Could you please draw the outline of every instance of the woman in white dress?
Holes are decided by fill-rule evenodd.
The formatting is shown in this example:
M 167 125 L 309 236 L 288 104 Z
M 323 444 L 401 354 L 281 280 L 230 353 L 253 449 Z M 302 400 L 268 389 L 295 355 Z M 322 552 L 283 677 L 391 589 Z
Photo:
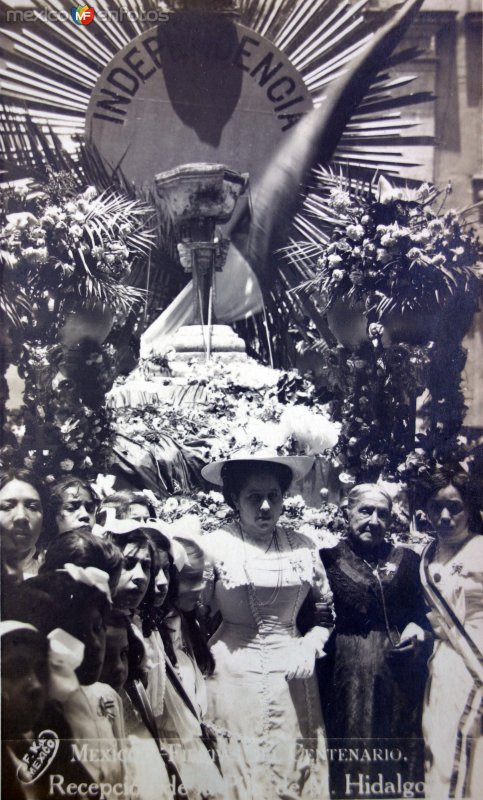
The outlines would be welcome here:
M 427 752 L 426 797 L 436 800 L 451 798 L 480 798 L 483 787 L 483 740 L 481 735 L 483 699 L 483 536 L 478 535 L 481 530 L 481 519 L 470 480 L 465 472 L 449 473 L 441 471 L 433 474 L 427 490 L 427 514 L 437 538 L 426 548 L 421 561 L 421 577 L 426 597 L 431 607 L 429 617 L 436 639 L 433 654 L 429 663 L 429 673 L 423 717 L 423 730 Z
M 312 541 L 276 524 L 282 510 L 283 496 L 294 478 L 303 477 L 311 468 L 314 459 L 306 457 L 279 457 L 270 453 L 260 453 L 256 456 L 240 454 L 231 459 L 207 465 L 203 470 L 204 479 L 223 488 L 225 499 L 237 512 L 237 521 L 205 536 L 203 542 L 210 564 L 203 601 L 214 612 L 221 612 L 222 622 L 210 642 L 216 666 L 214 675 L 208 681 L 208 718 L 219 732 L 219 753 L 226 780 L 230 780 L 234 795 L 242 800 L 303 797 L 321 800 L 329 796 L 325 735 L 314 668 L 316 657 L 321 657 L 330 629 L 316 626 L 302 636 L 296 625 L 297 615 L 307 595 L 313 592 L 315 601 L 330 603 L 330 592 L 325 572 Z

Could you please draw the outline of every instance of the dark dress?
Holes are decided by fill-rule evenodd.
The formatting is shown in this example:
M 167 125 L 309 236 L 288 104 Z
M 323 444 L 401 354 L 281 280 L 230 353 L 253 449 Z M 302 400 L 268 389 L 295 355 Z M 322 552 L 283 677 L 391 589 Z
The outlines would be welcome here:
M 330 748 L 331 780 L 331 795 L 335 797 L 350 797 L 371 797 L 373 792 L 359 791 L 360 775 L 372 782 L 377 781 L 382 773 L 384 780 L 407 780 L 423 780 L 423 749 L 421 729 L 422 702 L 426 677 L 426 657 L 391 653 L 406 625 L 411 621 L 427 628 L 426 609 L 419 578 L 419 557 L 411 550 L 383 542 L 374 555 L 378 558 L 368 563 L 356 544 L 344 539 L 334 548 L 321 550 L 320 554 L 333 593 L 336 618 L 335 628 L 327 646 L 328 657 L 319 662 L 319 677 L 323 708 Z M 375 755 L 374 748 L 393 748 L 393 759 L 385 751 Z M 359 749 L 356 753 L 348 754 L 339 748 Z M 348 786 L 347 775 L 355 782 Z

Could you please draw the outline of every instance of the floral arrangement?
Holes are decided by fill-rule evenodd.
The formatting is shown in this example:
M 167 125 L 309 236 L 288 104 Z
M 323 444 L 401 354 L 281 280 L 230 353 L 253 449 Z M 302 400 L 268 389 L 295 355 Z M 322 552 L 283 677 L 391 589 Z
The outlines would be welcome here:
M 318 261 L 312 270 L 306 266 L 313 260 L 314 247 L 304 250 L 300 242 L 287 249 L 286 255 L 311 277 L 295 291 L 310 295 L 326 322 L 325 328 L 319 326 L 314 342 L 303 343 L 300 349 L 317 351 L 330 397 L 333 419 L 341 422 L 341 433 L 334 453 L 349 480 L 376 480 L 380 475 L 395 480 L 406 459 L 416 448 L 426 457 L 444 461 L 458 450 L 458 438 L 464 415 L 464 400 L 459 383 L 466 356 L 460 344 L 471 322 L 481 295 L 481 280 L 478 270 L 479 243 L 474 229 L 466 220 L 463 212 L 443 209 L 450 190 L 441 192 L 425 183 L 415 189 L 393 187 L 383 176 L 375 186 L 323 174 L 326 189 L 315 211 L 326 245 L 320 247 Z M 425 405 L 416 412 L 416 398 L 426 393 Z
M 347 535 L 347 523 L 341 506 L 323 500 L 317 508 L 310 506 L 299 493 L 298 495 L 284 497 L 282 514 L 279 519 L 279 524 L 308 537 L 319 547 L 334 547 L 339 540 Z M 155 506 L 160 519 L 170 523 L 180 520 L 185 520 L 189 529 L 192 519 L 196 520 L 195 525 L 203 533 L 208 533 L 237 519 L 235 513 L 225 502 L 222 494 L 217 491 L 198 491 L 189 497 L 178 496 L 169 498 L 163 502 L 155 501 Z M 394 543 L 406 543 L 417 549 L 421 549 L 428 539 L 423 535 L 410 531 L 410 527 L 405 494 L 402 484 L 391 484 L 383 483 L 384 488 L 393 496 L 393 510 L 389 536 Z
M 51 475 L 73 473 L 90 477 L 105 469 L 112 441 L 111 414 L 104 406 L 104 398 L 115 376 L 115 352 L 105 340 L 114 323 L 119 324 L 144 296 L 143 291 L 126 284 L 133 262 L 147 255 L 152 239 L 152 233 L 146 228 L 148 209 L 144 204 L 114 193 L 99 194 L 92 186 L 79 193 L 61 176 L 52 176 L 46 186 L 13 189 L 4 196 L 0 232 L 0 242 L 6 287 L 0 298 L 0 311 L 11 339 L 3 366 L 14 363 L 25 382 L 24 403 L 25 435 L 19 448 L 6 447 L 0 455 L 3 463 L 17 462 Z M 10 301 L 17 294 L 21 301 L 13 314 Z
M 171 362 L 182 385 L 163 402 L 133 408 L 124 406 L 115 409 L 117 431 L 124 443 L 124 456 L 128 457 L 129 441 L 151 453 L 162 472 L 161 480 L 153 480 L 149 488 L 165 491 L 168 484 L 177 492 L 204 486 L 199 474 L 203 464 L 212 459 L 223 458 L 240 448 L 256 450 L 263 446 L 274 448 L 281 454 L 330 454 L 338 439 L 339 425 L 330 421 L 328 406 L 319 403 L 313 383 L 295 371 L 287 372 L 270 368 L 253 361 L 232 360 L 228 363 L 215 357 L 207 363 Z M 135 374 L 129 380 L 135 387 L 139 383 Z M 178 463 L 172 449 L 175 445 L 178 452 Z M 120 384 L 126 394 L 126 383 L 121 380 Z M 170 384 L 174 378 L 166 377 L 165 382 Z M 118 458 L 117 467 L 123 467 Z M 173 468 L 175 473 L 166 475 Z
M 311 538 L 320 546 L 334 546 L 346 530 L 346 524 L 340 507 L 332 503 L 323 502 L 319 508 L 309 507 L 301 495 L 285 497 L 279 523 Z M 225 503 L 222 493 L 215 491 L 197 491 L 191 498 L 173 497 L 158 505 L 159 518 L 169 522 L 184 518 L 188 515 L 195 515 L 203 532 L 207 533 L 235 520 L 235 512 Z
M 411 346 L 404 343 L 387 348 L 381 347 L 379 336 L 362 344 L 356 352 L 349 352 L 343 348 L 327 349 L 319 355 L 325 366 L 325 379 L 333 398 L 331 406 L 334 418 L 340 421 L 341 430 L 338 442 L 334 449 L 334 455 L 340 462 L 343 471 L 339 478 L 343 483 L 352 483 L 377 480 L 381 475 L 394 480 L 398 475 L 398 467 L 415 445 L 415 407 L 412 401 L 425 389 L 432 352 L 431 346 Z M 441 429 L 441 436 L 447 431 Z
M 392 310 L 403 312 L 419 310 L 426 313 L 443 308 L 454 297 L 467 293 L 478 294 L 479 286 L 474 267 L 478 257 L 478 242 L 474 230 L 455 209 L 443 212 L 442 206 L 434 208 L 442 193 L 424 183 L 417 189 L 395 188 L 382 176 L 376 186 L 351 187 L 348 181 L 342 181 L 330 191 L 326 210 L 332 223 L 328 245 L 318 259 L 314 277 L 309 284 L 320 292 L 320 307 L 327 310 L 337 299 L 348 298 L 355 303 L 360 300 L 373 321 L 383 321 Z
M 0 247 L 9 254 L 11 267 L 20 286 L 28 288 L 27 295 L 37 314 L 46 314 L 60 326 L 62 314 L 71 299 L 84 305 L 99 303 L 109 307 L 114 311 L 128 312 L 143 296 L 142 291 L 124 285 L 136 257 L 146 255 L 152 242 L 152 234 L 146 228 L 147 208 L 139 202 L 111 193 L 99 194 L 94 187 L 89 187 L 83 192 L 52 203 L 47 186 L 45 191 L 39 191 L 25 204 L 23 210 L 7 214 L 0 232 Z
M 114 354 L 111 346 L 91 349 L 90 358 L 84 354 L 79 374 L 71 380 L 57 368 L 56 362 L 62 358 L 60 345 L 41 346 L 37 343 L 24 342 L 19 365 L 19 374 L 26 380 L 23 401 L 23 420 L 25 424 L 25 431 L 16 448 L 8 445 L 0 450 L 0 461 L 3 466 L 13 463 L 38 471 L 52 481 L 55 476 L 72 474 L 92 478 L 100 470 L 106 469 L 109 463 L 113 435 L 111 423 L 111 412 L 103 406 L 103 389 L 109 388 L 114 376 Z M 97 401 L 93 402 L 93 392 L 97 393 Z

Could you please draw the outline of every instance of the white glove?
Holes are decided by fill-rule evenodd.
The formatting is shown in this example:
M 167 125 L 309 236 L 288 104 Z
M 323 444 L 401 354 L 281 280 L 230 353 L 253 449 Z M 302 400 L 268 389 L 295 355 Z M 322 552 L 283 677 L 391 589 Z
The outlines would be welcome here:
M 310 678 L 314 671 L 316 658 L 321 657 L 325 655 L 323 648 L 331 632 L 324 628 L 315 627 L 304 636 L 299 639 L 294 641 L 293 651 L 290 665 L 286 673 L 287 680 Z

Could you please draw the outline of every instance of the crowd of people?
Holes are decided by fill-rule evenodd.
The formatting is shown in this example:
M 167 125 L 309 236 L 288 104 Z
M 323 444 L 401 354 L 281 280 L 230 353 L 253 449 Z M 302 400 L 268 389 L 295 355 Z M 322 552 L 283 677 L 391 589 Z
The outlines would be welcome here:
M 122 490 L 100 499 L 90 484 L 73 476 L 47 488 L 38 475 L 14 467 L 0 474 L 0 517 L 2 584 L 1 659 L 2 679 L 2 796 L 11 800 L 46 800 L 51 797 L 120 798 L 127 800 L 273 800 L 380 797 L 475 798 L 483 782 L 482 722 L 483 660 L 483 536 L 479 501 L 466 471 L 440 468 L 418 488 L 434 535 L 421 556 L 408 546 L 395 545 L 388 537 L 392 499 L 377 483 L 353 486 L 344 502 L 348 530 L 335 547 L 320 547 L 315 540 L 279 524 L 283 500 L 294 479 L 303 478 L 312 467 L 312 457 L 281 456 L 268 452 L 240 454 L 204 466 L 203 478 L 221 491 L 234 512 L 234 521 L 207 534 L 193 515 L 169 524 L 156 518 L 155 508 L 143 492 Z

